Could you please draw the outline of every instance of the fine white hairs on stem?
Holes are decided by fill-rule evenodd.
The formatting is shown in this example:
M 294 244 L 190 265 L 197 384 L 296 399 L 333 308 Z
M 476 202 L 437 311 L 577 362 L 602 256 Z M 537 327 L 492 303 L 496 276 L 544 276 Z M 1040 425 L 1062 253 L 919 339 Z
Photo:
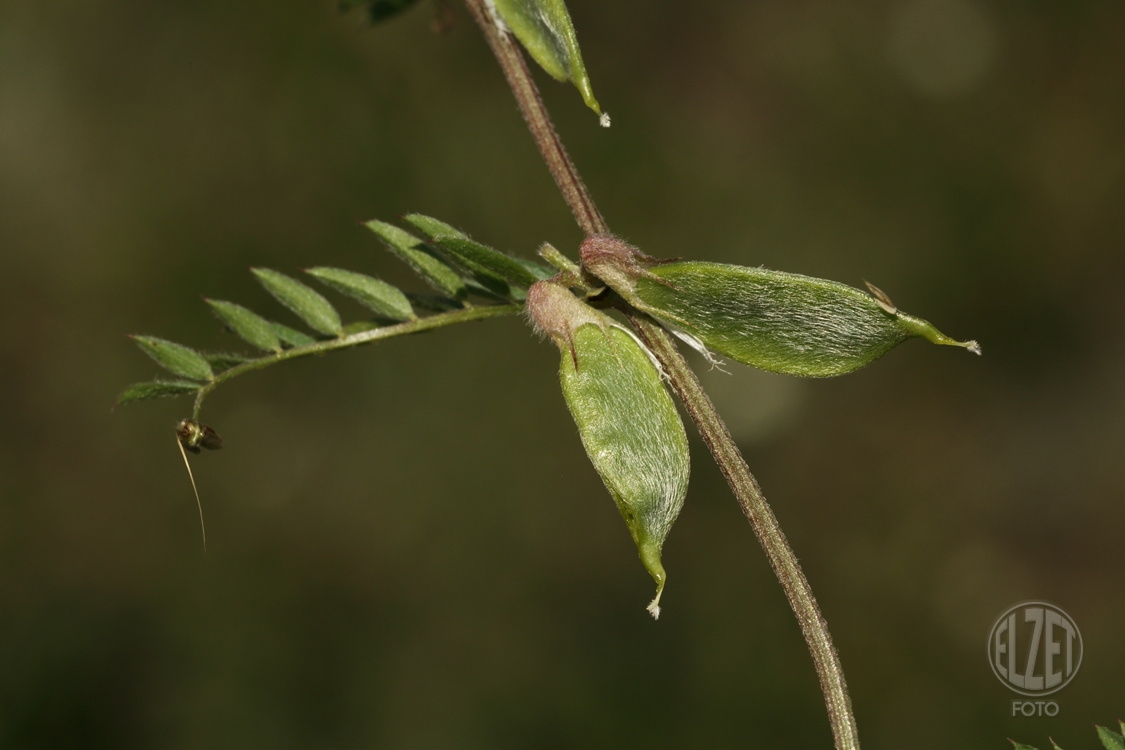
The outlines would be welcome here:
M 206 552 L 207 547 L 205 526 L 204 521 L 200 498 L 198 492 L 191 468 L 182 442 L 178 437 L 176 443 L 177 443 L 187 469 L 197 504 L 200 518 L 204 552 Z

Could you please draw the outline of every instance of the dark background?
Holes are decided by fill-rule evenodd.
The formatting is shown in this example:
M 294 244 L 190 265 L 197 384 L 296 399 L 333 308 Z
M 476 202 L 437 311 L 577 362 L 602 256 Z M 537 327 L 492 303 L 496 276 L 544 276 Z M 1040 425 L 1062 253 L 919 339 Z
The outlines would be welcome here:
M 688 503 L 664 550 L 670 578 L 658 624 L 644 613 L 652 588 L 620 518 L 584 455 L 557 386 L 557 351 L 510 317 L 276 367 L 221 387 L 203 411 L 228 446 L 194 460 L 211 542 L 203 555 L 193 497 L 171 429 L 191 408 L 186 399 L 109 410 L 123 386 L 158 374 L 124 334 L 149 333 L 208 349 L 237 348 L 199 298 L 232 299 L 296 324 L 254 284 L 247 267 L 346 266 L 422 289 L 357 221 L 419 211 L 445 219 L 486 242 L 528 258 L 543 240 L 574 256 L 581 236 L 549 179 L 485 45 L 461 6 L 450 34 L 432 33 L 430 3 L 376 28 L 324 1 L 1 0 L 0 5 L 0 628 L 0 746 L 7 748 L 624 748 L 829 747 L 830 735 L 814 673 L 794 619 L 750 530 L 698 439 Z M 823 382 L 791 379 L 741 369 L 703 374 L 805 567 L 843 655 L 865 748 L 1005 748 L 1008 735 L 1044 748 L 1048 733 L 1067 749 L 1096 747 L 1092 723 L 1109 724 L 1124 712 L 1125 271 L 1125 6 L 1118 2 L 903 0 L 892 2 L 570 2 L 596 94 L 615 122 L 604 131 L 573 90 L 539 76 L 563 136 L 613 229 L 655 255 L 738 262 L 883 287 L 899 306 L 958 338 L 980 339 L 985 356 L 910 341 L 861 373 Z M 989 670 L 984 647 L 994 617 L 1022 599 L 1049 599 L 1071 614 L 1085 637 L 1086 657 L 1055 718 L 1009 718 L 1012 697 Z

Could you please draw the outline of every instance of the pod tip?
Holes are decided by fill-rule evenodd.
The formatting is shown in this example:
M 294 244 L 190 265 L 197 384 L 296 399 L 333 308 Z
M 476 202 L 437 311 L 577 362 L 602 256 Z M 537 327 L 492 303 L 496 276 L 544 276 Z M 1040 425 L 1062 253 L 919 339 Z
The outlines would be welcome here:
M 657 585 L 655 597 L 646 608 L 655 621 L 659 618 L 661 610 L 659 605 L 666 581 L 666 575 L 660 560 L 660 546 L 645 538 L 638 545 L 641 560 Z
M 979 356 L 982 352 L 979 344 L 976 340 L 958 341 L 945 335 L 928 322 L 919 318 L 899 313 L 896 320 L 900 326 L 911 334 L 922 337 L 935 344 L 961 347 Z
M 611 125 L 611 119 L 608 113 L 602 113 L 599 118 L 599 123 L 601 127 L 605 128 L 609 128 Z
M 659 605 L 663 591 L 665 581 L 662 568 L 660 571 L 661 574 L 658 582 L 656 594 L 654 598 L 648 605 L 646 609 L 654 620 L 658 620 L 662 609 Z

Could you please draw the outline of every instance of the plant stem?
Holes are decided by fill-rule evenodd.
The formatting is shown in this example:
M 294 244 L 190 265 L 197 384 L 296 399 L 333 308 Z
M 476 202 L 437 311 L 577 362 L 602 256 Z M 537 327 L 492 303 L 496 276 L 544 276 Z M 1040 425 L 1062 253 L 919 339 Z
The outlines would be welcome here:
M 837 748 L 850 750 L 859 747 L 857 729 L 843 671 L 826 622 L 821 614 L 810 586 L 773 512 L 724 423 L 693 372 L 665 330 L 644 316 L 628 311 L 627 316 L 644 342 L 664 367 L 670 383 L 714 457 L 760 542 L 797 618 L 813 658 L 824 696 Z
M 221 384 L 247 372 L 259 370 L 280 362 L 379 341 L 393 337 L 432 330 L 454 324 L 519 313 L 524 309 L 521 304 L 479 306 L 433 315 L 428 317 L 387 326 L 284 350 L 278 353 L 249 361 L 223 371 L 200 388 L 196 396 L 192 418 L 198 421 L 203 401 L 209 393 Z
M 837 750 L 859 750 L 857 729 L 843 671 L 826 623 L 796 557 L 758 485 L 720 416 L 679 350 L 663 328 L 630 310 L 627 315 L 667 373 L 670 383 L 703 438 L 757 536 L 797 618 L 811 654 L 821 685 Z M 483 0 L 466 0 L 467 6 L 483 32 L 507 80 L 543 158 L 578 224 L 587 235 L 609 233 L 608 227 L 561 142 L 519 49 L 509 36 L 498 29 Z
M 586 235 L 608 233 L 609 229 L 594 202 L 556 132 L 521 52 L 512 37 L 498 28 L 483 0 L 465 0 L 468 8 L 481 29 L 505 76 L 522 114 L 546 164 L 575 219 Z

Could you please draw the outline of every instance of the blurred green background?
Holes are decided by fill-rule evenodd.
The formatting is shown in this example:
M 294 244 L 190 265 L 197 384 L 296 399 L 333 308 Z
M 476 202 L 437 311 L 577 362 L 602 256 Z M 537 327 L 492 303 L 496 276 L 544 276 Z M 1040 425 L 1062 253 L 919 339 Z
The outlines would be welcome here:
M 236 381 L 212 395 L 202 417 L 226 438 L 226 449 L 194 460 L 211 542 L 203 555 L 193 497 L 171 429 L 191 408 L 185 399 L 109 410 L 121 388 L 158 372 L 124 334 L 149 333 L 208 349 L 238 349 L 199 298 L 233 299 L 293 323 L 252 280 L 247 268 L 352 267 L 421 291 L 358 221 L 424 211 L 525 258 L 544 240 L 574 256 L 581 236 L 549 179 L 486 47 L 460 6 L 450 33 L 434 34 L 429 2 L 378 28 L 328 2 L 77 0 L 0 0 L 0 385 L 0 748 L 828 748 L 830 734 L 810 658 L 756 541 L 698 439 L 688 503 L 664 550 L 670 579 L 659 624 L 644 612 L 653 589 L 614 506 L 587 462 L 557 386 L 557 351 L 512 317 L 277 367 Z M 573 90 L 539 76 L 561 132 L 614 231 L 654 254 L 758 265 L 884 288 L 899 305 L 956 337 L 980 339 L 985 356 L 909 342 L 863 372 L 826 382 L 788 379 L 741 369 L 703 374 L 803 563 L 839 644 L 866 748 L 1005 748 L 1008 735 L 1044 747 L 1048 733 L 1068 749 L 1096 746 L 1092 728 L 1125 713 L 1125 509 L 1125 209 L 1125 6 L 1118 2 L 899 0 L 884 2 L 571 1 L 596 95 L 615 123 L 604 131 Z M 1058 603 L 1082 628 L 1087 655 L 1055 718 L 1009 718 L 1012 694 L 990 672 L 984 648 L 994 617 L 1032 597 Z

